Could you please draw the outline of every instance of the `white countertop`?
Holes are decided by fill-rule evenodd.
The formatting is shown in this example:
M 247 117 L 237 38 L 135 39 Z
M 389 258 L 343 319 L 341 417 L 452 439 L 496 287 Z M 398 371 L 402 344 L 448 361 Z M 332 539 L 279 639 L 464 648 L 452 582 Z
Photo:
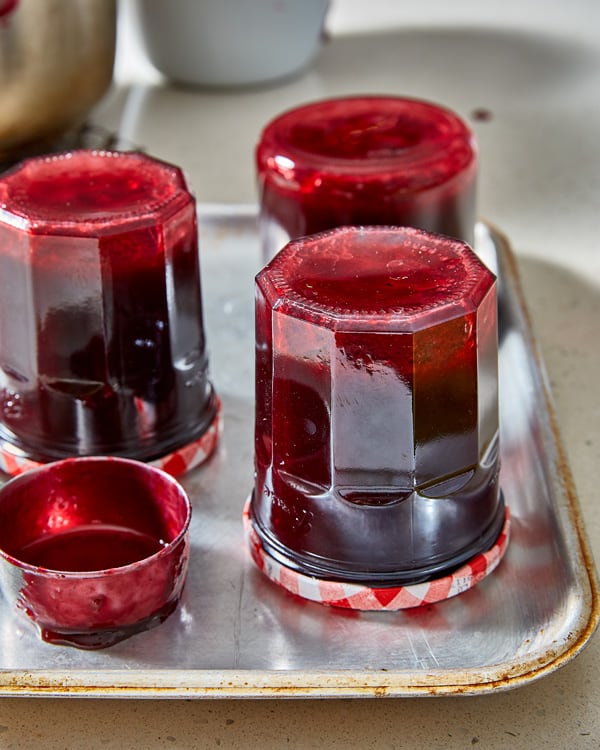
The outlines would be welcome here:
M 114 129 L 155 155 L 182 165 L 200 202 L 255 202 L 253 150 L 260 128 L 276 113 L 307 100 L 351 93 L 396 93 L 428 98 L 455 109 L 473 125 L 480 145 L 480 213 L 506 232 L 517 254 L 534 327 L 544 357 L 592 551 L 600 561 L 600 509 L 596 502 L 600 443 L 599 332 L 600 310 L 600 4 L 593 0 L 509 0 L 490 2 L 425 0 L 411 5 L 394 0 L 335 0 L 328 24 L 330 38 L 315 63 L 302 76 L 277 86 L 231 91 L 192 90 L 165 85 L 141 56 L 125 5 L 113 89 L 97 109 L 94 121 Z M 0 747 L 89 748 L 374 748 L 598 748 L 600 744 L 600 642 L 597 636 L 571 664 L 527 687 L 486 697 L 376 700 L 152 701 L 10 699 L 0 700 Z M 491 114 L 486 121 L 473 121 L 472 112 L 483 109 Z

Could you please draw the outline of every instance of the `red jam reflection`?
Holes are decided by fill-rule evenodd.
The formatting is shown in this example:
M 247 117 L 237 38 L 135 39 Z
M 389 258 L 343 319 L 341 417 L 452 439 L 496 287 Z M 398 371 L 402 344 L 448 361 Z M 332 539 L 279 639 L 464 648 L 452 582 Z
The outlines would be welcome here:
M 160 541 L 160 536 L 153 536 L 126 528 L 95 524 L 88 526 L 50 534 L 35 540 L 17 550 L 15 557 L 30 565 L 64 571 L 76 571 L 101 570 L 128 565 L 155 554 L 164 546 Z
M 19 0 L 0 0 L 0 22 L 4 21 L 4 18 L 13 12 L 17 7 Z
M 495 279 L 465 244 L 410 228 L 342 228 L 292 242 L 258 275 L 256 289 L 256 420 L 255 443 L 256 481 L 252 504 L 253 522 L 267 552 L 286 564 L 319 577 L 384 585 L 422 580 L 459 564 L 496 541 L 504 516 L 498 481 L 497 341 Z
M 195 205 L 179 169 L 140 154 L 86 151 L 28 160 L 0 179 L 0 275 L 3 284 L 0 299 L 0 437 L 35 460 L 44 461 L 71 455 L 116 454 L 146 459 L 163 455 L 201 436 L 216 414 L 216 398 L 208 379 L 202 313 Z
M 425 101 L 393 97 L 352 97 L 320 101 L 288 111 L 271 121 L 262 132 L 256 155 L 261 208 L 261 228 L 266 256 L 271 257 L 288 240 L 343 225 L 407 225 L 451 236 L 472 244 L 475 220 L 477 156 L 473 134 L 458 116 L 446 109 Z

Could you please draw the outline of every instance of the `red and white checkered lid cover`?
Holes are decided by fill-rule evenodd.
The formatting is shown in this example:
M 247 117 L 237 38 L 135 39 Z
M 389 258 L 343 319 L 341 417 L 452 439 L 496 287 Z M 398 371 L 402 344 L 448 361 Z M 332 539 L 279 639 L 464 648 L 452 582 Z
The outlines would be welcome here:
M 222 402 L 217 398 L 217 407 L 215 415 L 207 430 L 197 439 L 165 455 L 146 463 L 164 471 L 174 477 L 181 476 L 206 461 L 216 448 L 222 431 Z M 0 443 L 0 471 L 12 476 L 16 476 L 44 464 L 29 459 L 16 448 L 7 443 Z
M 393 611 L 424 606 L 448 599 L 470 589 L 493 572 L 501 561 L 507 548 L 510 534 L 510 511 L 506 509 L 505 520 L 501 533 L 492 548 L 476 555 L 455 571 L 440 578 L 417 584 L 381 588 L 352 583 L 325 580 L 300 573 L 275 560 L 265 551 L 250 518 L 250 502 L 248 499 L 243 512 L 244 527 L 251 556 L 256 565 L 269 579 L 278 584 L 289 592 L 302 598 L 326 605 L 364 611 L 370 610 Z

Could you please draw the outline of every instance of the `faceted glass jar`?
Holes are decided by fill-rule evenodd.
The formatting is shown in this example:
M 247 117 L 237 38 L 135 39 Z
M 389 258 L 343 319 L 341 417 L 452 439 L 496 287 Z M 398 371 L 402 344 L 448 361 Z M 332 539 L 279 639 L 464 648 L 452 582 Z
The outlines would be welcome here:
M 202 436 L 216 415 L 216 396 L 208 380 L 203 323 L 195 203 L 178 168 L 138 153 L 79 151 L 27 160 L 0 179 L 0 440 L 39 462 L 74 455 L 112 454 L 147 460 L 161 456 Z
M 410 228 L 346 227 L 292 241 L 258 274 L 256 282 L 256 373 L 255 486 L 251 503 L 251 519 L 266 552 L 291 568 L 322 578 L 385 585 L 415 582 L 440 575 L 494 544 L 504 519 L 503 501 L 499 491 L 496 279 L 465 243 Z
M 368 96 L 318 101 L 283 113 L 265 126 L 256 150 L 256 162 L 260 203 L 260 225 L 264 256 L 268 260 L 291 239 L 344 225 L 406 225 L 455 237 L 472 245 L 476 214 L 477 150 L 473 133 L 455 113 L 430 102 L 408 98 Z

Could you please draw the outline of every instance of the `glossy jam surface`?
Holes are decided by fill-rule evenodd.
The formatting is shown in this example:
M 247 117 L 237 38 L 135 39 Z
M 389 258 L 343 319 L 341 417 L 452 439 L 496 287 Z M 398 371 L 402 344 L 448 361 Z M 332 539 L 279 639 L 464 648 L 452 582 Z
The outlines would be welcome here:
M 489 286 L 489 277 L 482 273 L 481 264 L 473 253 L 465 251 L 459 243 L 438 241 L 417 231 L 383 228 L 374 233 L 360 227 L 350 233 L 330 232 L 322 233 L 317 240 L 290 244 L 283 258 L 272 264 L 268 278 L 285 300 L 284 304 L 301 306 L 320 323 L 321 316 L 327 324 L 342 328 L 355 327 L 370 330 L 374 319 L 384 326 L 404 329 L 423 328 L 423 320 L 429 316 L 437 318 L 452 317 L 456 308 L 470 309 L 470 296 L 480 294 L 480 288 Z
M 412 189 L 431 186 L 444 181 L 469 164 L 473 158 L 471 134 L 457 116 L 438 106 L 425 102 L 409 99 L 368 97 L 324 102 L 299 108 L 294 114 L 286 113 L 276 121 L 274 139 L 282 152 L 275 160 L 277 167 L 287 166 L 281 157 L 305 162 L 301 166 L 328 166 L 330 171 L 377 178 L 381 167 L 391 167 L 390 161 L 398 159 L 405 161 L 404 170 L 395 177 L 398 183 Z
M 14 556 L 30 565 L 56 570 L 69 571 L 92 571 L 124 566 L 151 556 L 160 550 L 164 545 L 155 537 L 126 528 L 111 526 L 103 526 L 96 524 L 61 532 L 53 533 L 35 540 L 15 552 Z
M 316 102 L 287 112 L 274 119 L 263 130 L 256 152 L 256 158 L 261 206 L 261 230 L 269 258 L 281 247 L 281 237 L 291 239 L 343 225 L 405 225 L 449 235 L 472 244 L 475 220 L 477 154 L 473 134 L 456 114 L 435 104 L 419 100 L 393 97 L 352 97 Z
M 163 613 L 174 609 L 183 588 L 189 555 L 188 529 L 190 517 L 190 505 L 181 486 L 170 477 L 144 464 L 128 460 L 104 458 L 81 458 L 54 463 L 11 480 L 0 491 L 0 559 L 2 584 L 7 600 L 26 612 L 43 633 L 54 633 L 50 640 L 77 645 L 88 648 L 110 644 L 160 621 Z
M 33 231 L 37 233 L 60 233 L 62 227 L 68 226 L 79 234 L 92 235 L 102 231 L 114 232 L 119 223 L 140 222 L 153 217 L 153 212 L 162 210 L 171 203 L 188 204 L 186 184 L 179 169 L 136 153 L 126 154 L 109 152 L 79 151 L 27 161 L 0 189 L 0 200 L 3 206 L 9 206 L 12 213 L 34 224 Z
M 82 151 L 30 160 L 0 179 L 0 280 L 0 438 L 21 449 L 28 456 L 40 462 L 71 455 L 114 454 L 146 459 L 159 456 L 199 437 L 209 425 L 216 411 L 215 396 L 208 382 L 194 201 L 178 169 L 140 154 Z
M 342 228 L 292 242 L 258 274 L 256 289 L 256 418 L 255 441 L 256 482 L 252 503 L 253 522 L 268 552 L 284 562 L 320 577 L 384 585 L 425 579 L 452 568 L 493 543 L 504 518 L 498 483 L 497 343 L 495 279 L 465 244 L 409 228 Z

